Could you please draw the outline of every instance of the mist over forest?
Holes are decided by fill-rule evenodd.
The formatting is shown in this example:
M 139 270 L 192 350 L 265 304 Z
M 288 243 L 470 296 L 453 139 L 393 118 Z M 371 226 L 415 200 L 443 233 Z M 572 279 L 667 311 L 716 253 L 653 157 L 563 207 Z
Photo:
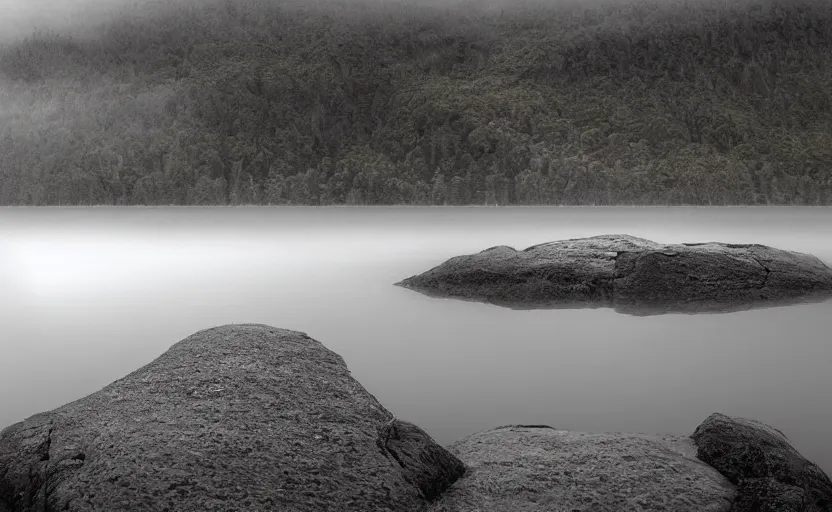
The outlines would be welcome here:
M 832 200 L 832 9 L 828 0 L 566 0 L 418 2 L 414 0 L 250 0 L 91 2 L 61 4 L 0 0 L 0 205 L 260 204 L 473 204 L 666 205 L 781 204 L 828 205 Z

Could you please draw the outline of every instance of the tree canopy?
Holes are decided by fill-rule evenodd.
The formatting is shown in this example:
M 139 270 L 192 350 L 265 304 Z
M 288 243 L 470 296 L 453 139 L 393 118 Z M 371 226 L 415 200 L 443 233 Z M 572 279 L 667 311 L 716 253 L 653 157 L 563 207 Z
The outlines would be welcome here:
M 114 17 L 87 31 L 39 32 L 0 47 L 0 204 L 46 205 L 53 204 L 596 204 L 830 204 L 832 200 L 832 11 L 827 0 L 620 0 L 490 3 L 483 1 L 425 4 L 371 1 L 183 0 L 168 8 Z

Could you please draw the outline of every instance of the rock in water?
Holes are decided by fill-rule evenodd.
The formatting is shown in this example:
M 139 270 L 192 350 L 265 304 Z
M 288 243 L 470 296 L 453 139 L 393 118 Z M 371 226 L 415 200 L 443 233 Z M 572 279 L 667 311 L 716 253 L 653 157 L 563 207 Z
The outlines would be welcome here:
M 756 245 L 714 243 L 665 245 L 626 235 L 604 235 L 589 238 L 560 241 L 533 246 L 521 251 L 505 246 L 494 247 L 476 254 L 455 257 L 428 271 L 395 284 L 430 295 L 481 301 L 514 308 L 581 307 L 613 307 L 622 312 L 641 315 L 671 312 L 707 312 L 730 311 L 808 301 L 824 300 L 832 297 L 832 269 L 813 256 Z
M 537 427 L 512 426 L 476 433 L 454 444 L 449 448 L 467 465 L 468 471 L 432 505 L 431 512 L 532 512 L 557 511 L 600 512 L 639 511 L 696 512 L 727 512 L 735 495 L 734 486 L 713 468 L 696 459 L 696 449 L 689 437 L 681 435 L 605 434 L 574 432 Z
M 802 457 L 791 445 L 781 432 L 764 424 L 751 420 L 731 417 L 721 414 L 712 414 L 695 431 L 692 437 L 697 446 L 697 457 L 717 469 L 727 478 L 738 485 L 738 494 L 732 512 L 832 512 L 832 481 L 818 466 Z
M 14 425 L 0 433 L 0 509 L 14 512 L 45 511 L 260 511 L 315 512 L 420 511 L 465 472 L 462 463 L 417 427 L 396 419 L 351 376 L 342 358 L 305 334 L 261 325 L 231 325 L 201 331 L 179 342 L 153 362 L 85 398 Z

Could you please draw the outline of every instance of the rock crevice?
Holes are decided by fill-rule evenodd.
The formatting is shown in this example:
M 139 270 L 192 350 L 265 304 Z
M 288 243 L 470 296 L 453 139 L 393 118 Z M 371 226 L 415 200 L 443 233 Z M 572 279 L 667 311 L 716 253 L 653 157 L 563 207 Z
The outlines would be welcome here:
M 437 446 L 423 430 L 410 423 L 395 419 L 383 425 L 379 435 L 385 455 L 389 454 L 399 465 L 406 480 L 416 486 L 421 492 L 425 500 L 432 502 L 466 472 L 463 463 L 443 448 Z

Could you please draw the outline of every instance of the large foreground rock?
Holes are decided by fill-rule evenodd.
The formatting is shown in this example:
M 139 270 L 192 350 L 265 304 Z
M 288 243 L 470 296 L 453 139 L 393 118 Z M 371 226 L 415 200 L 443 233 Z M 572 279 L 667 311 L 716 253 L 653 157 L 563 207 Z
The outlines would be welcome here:
M 261 325 L 232 325 L 201 331 L 181 341 L 156 360 L 98 392 L 50 412 L 31 417 L 0 432 L 0 512 L 110 511 L 451 512 L 601 512 L 624 511 L 704 512 L 832 512 L 832 483 L 822 471 L 795 451 L 782 433 L 761 423 L 713 414 L 691 436 L 569 432 L 542 426 L 508 426 L 472 434 L 445 450 L 415 425 L 396 419 L 352 377 L 342 359 L 305 334 Z
M 455 257 L 428 271 L 395 284 L 434 296 L 482 301 L 514 308 L 577 307 L 613 307 L 622 312 L 634 314 L 654 314 L 668 312 L 705 312 L 730 311 L 798 302 L 823 300 L 832 297 L 832 269 L 813 256 L 757 245 L 714 243 L 666 245 L 626 235 L 604 235 L 589 238 L 560 241 L 533 246 L 521 251 L 505 246 L 494 247 L 476 254 Z
M 728 417 L 722 414 L 712 414 L 698 427 L 692 436 L 698 448 L 697 456 L 718 470 L 733 483 L 738 484 L 738 496 L 731 512 L 832 512 L 832 481 L 818 466 L 804 458 L 791 445 L 783 433 L 764 424 L 752 420 Z
M 472 435 L 449 447 L 466 464 L 468 471 L 431 508 L 431 512 L 484 512 L 491 511 L 532 512 L 557 511 L 582 512 L 658 511 L 675 512 L 727 512 L 735 495 L 735 487 L 717 471 L 695 458 L 696 448 L 689 437 L 681 435 L 599 434 L 564 431 L 543 427 L 512 426 L 494 429 Z
M 342 358 L 305 334 L 261 325 L 232 325 L 201 331 L 179 342 L 155 361 L 92 395 L 7 428 L 0 435 L 0 511 L 200 511 L 327 511 L 350 512 L 422 510 L 465 471 L 462 463 L 415 426 L 397 420 L 351 376 Z

